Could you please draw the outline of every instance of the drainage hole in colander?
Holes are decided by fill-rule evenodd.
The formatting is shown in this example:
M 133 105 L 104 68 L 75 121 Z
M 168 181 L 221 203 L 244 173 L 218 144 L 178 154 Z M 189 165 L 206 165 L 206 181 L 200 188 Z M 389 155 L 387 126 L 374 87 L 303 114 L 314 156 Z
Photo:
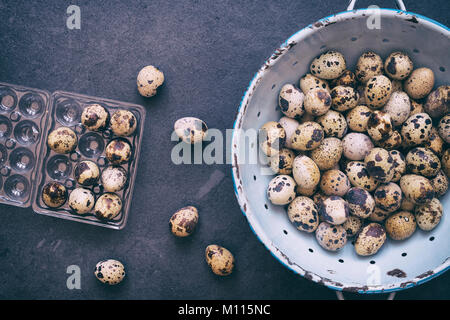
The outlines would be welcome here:
M 256 180 L 256 176 L 254 174 L 253 178 L 255 182 Z
M 309 248 L 308 251 L 312 253 L 314 252 L 313 249 Z
M 353 41 L 353 42 L 357 40 L 357 37 L 353 37 L 352 36 L 351 41 Z
M 414 54 L 415 53 L 419 53 L 420 51 L 419 50 L 415 48 L 416 49 L 413 49 Z
M 403 258 L 404 257 L 407 256 L 407 252 L 406 254 L 405 252 L 401 254 Z
M 262 112 L 258 112 L 257 115 L 257 117 L 259 117 L 261 113 Z
M 373 259 L 372 261 L 371 259 L 370 264 L 375 264 L 376 263 Z
M 440 68 L 439 66 L 439 70 L 442 72 L 445 72 L 447 70 L 445 68 L 441 66 Z
M 435 237 L 433 236 L 429 238 L 430 241 L 434 241 Z
M 297 65 L 298 63 L 298 61 L 295 61 L 293 64 L 293 66 Z
M 337 260 L 341 263 L 344 263 L 344 260 L 342 259 Z
M 382 40 L 382 42 L 387 43 L 389 42 L 389 39 L 386 39 L 386 38 Z
M 283 230 L 283 233 L 286 235 L 289 233 L 285 230 Z
M 276 84 L 273 84 L 271 89 L 273 90 L 276 86 Z
M 266 203 L 264 206 L 267 211 L 268 209 L 268 205 Z

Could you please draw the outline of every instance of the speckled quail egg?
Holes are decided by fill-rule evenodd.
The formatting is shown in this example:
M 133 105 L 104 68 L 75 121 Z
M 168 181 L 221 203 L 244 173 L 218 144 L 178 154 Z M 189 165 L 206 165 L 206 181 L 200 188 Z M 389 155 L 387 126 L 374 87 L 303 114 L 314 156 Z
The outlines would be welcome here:
M 82 188 L 76 188 L 70 193 L 69 198 L 68 204 L 71 209 L 78 214 L 85 214 L 91 211 L 95 203 L 95 198 L 93 194 L 90 190 Z
M 183 141 L 188 144 L 194 144 L 199 143 L 205 139 L 207 135 L 208 128 L 205 122 L 200 119 L 193 117 L 185 117 L 177 120 L 174 125 L 174 130 L 177 136 Z
M 95 268 L 94 273 L 97 279 L 103 283 L 110 285 L 114 285 L 118 284 L 124 280 L 125 274 L 125 270 L 124 266 L 120 261 L 112 259 L 107 260 L 98 262 Z
M 346 135 L 342 141 L 343 147 L 343 153 L 346 158 L 352 160 L 363 160 L 368 153 L 372 150 L 374 146 L 370 138 L 366 134 L 352 132 Z
M 414 216 L 411 212 L 404 211 L 400 211 L 392 215 L 385 220 L 385 225 L 386 231 L 390 238 L 397 240 L 404 240 L 408 238 L 415 232 L 416 228 L 416 220 Z
M 127 162 L 130 160 L 132 153 L 131 144 L 130 146 L 129 142 L 123 139 L 115 139 L 110 141 L 107 146 L 105 150 L 105 154 L 107 159 L 111 164 L 115 165 L 119 165 Z
M 407 198 L 405 197 L 403 197 L 400 209 L 403 211 L 414 212 L 415 206 L 415 204 Z
M 437 198 L 433 198 L 429 203 L 420 205 L 415 208 L 415 217 L 417 222 L 417 226 L 421 229 L 425 231 L 430 231 L 434 229 L 438 225 L 441 220 L 443 213 L 443 207 L 441 203 Z
M 310 156 L 312 160 L 316 163 L 320 170 L 328 170 L 333 168 L 337 164 L 338 164 L 341 157 L 343 151 L 343 147 L 342 142 L 337 138 L 332 137 L 328 138 L 325 138 L 321 144 L 315 149 L 311 151 Z
M 414 203 L 418 205 L 428 203 L 434 198 L 435 194 L 433 187 L 429 179 L 419 175 L 413 174 L 408 174 L 401 177 L 400 182 L 400 186 L 404 196 Z
M 369 79 L 366 84 L 364 93 L 367 106 L 368 106 L 374 109 L 378 109 L 385 105 L 389 99 L 391 95 L 392 91 L 392 85 L 390 80 L 386 76 L 382 75 L 378 75 Z
M 425 111 L 423 106 L 424 105 L 412 99 L 410 99 L 410 106 L 411 104 L 410 113 L 410 117 L 415 114 L 420 113 L 424 113 Z
M 343 196 L 347 193 L 351 186 L 348 178 L 345 173 L 339 170 L 333 169 L 324 172 L 321 179 L 320 183 L 320 187 L 323 192 L 327 195 L 332 195 Z
M 385 220 L 391 213 L 379 207 L 375 206 L 374 210 L 373 211 L 368 218 L 368 220 L 376 222 L 381 222 Z
M 420 147 L 410 149 L 406 157 L 406 162 L 407 170 L 410 172 L 421 175 L 427 177 L 433 177 L 437 175 L 441 168 L 441 164 L 439 159 L 433 152 L 428 149 Z
M 313 197 L 312 195 L 312 200 L 313 200 L 317 207 L 318 208 L 320 208 L 320 206 L 324 200 L 328 198 L 328 196 L 323 194 L 323 193 L 319 191 L 319 192 L 314 193 Z
M 339 77 L 330 81 L 330 85 L 333 87 L 340 86 L 351 87 L 355 87 L 356 85 L 356 78 L 355 74 L 351 71 L 349 70 L 345 70 Z
M 338 86 L 331 89 L 331 97 L 332 101 L 331 106 L 334 110 L 342 112 L 349 110 L 357 106 L 359 99 L 359 94 L 356 90 L 351 87 Z
M 296 189 L 296 193 L 299 195 L 310 197 L 314 195 L 316 193 L 318 186 L 316 185 L 315 187 L 311 188 L 304 188 L 298 185 L 297 185 Z
M 289 205 L 287 211 L 289 219 L 294 225 L 298 230 L 303 231 L 310 233 L 315 231 L 319 224 L 319 220 L 317 207 L 315 203 L 310 198 L 303 196 L 299 196 L 294 199 Z
M 178 237 L 185 237 L 191 235 L 194 231 L 197 225 L 199 219 L 198 210 L 193 206 L 188 206 L 180 209 L 173 214 L 169 221 L 169 226 L 171 230 L 172 234 Z
M 392 179 L 391 180 L 392 182 L 396 182 L 400 180 L 401 176 L 406 172 L 406 163 L 405 158 L 402 153 L 401 153 L 397 150 L 391 150 L 389 152 L 392 157 L 394 161 L 394 175 Z
M 387 182 L 391 181 L 394 175 L 394 162 L 392 157 L 388 151 L 384 149 L 380 148 L 373 148 L 367 155 L 364 160 L 367 170 L 372 177 L 381 182 Z
M 404 89 L 409 96 L 413 99 L 420 99 L 426 97 L 431 91 L 434 85 L 434 74 L 432 70 L 428 68 L 418 68 L 413 71 L 410 75 L 404 82 Z
M 302 188 L 311 189 L 317 186 L 320 180 L 320 171 L 318 167 L 314 161 L 310 158 L 304 155 L 298 155 L 294 160 L 293 167 L 293 171 L 292 173 L 296 183 Z
M 363 132 L 367 131 L 367 127 L 368 121 L 372 113 L 371 109 L 364 105 L 359 105 L 347 112 L 347 118 L 346 118 L 348 125 L 349 128 L 354 131 L 359 132 Z
M 281 174 L 285 174 L 289 175 L 292 173 L 292 169 L 293 163 L 295 156 L 294 152 L 291 150 L 286 148 L 282 148 L 279 153 L 272 156 L 269 160 L 269 165 L 274 173 Z
M 347 234 L 345 228 L 341 225 L 333 225 L 329 223 L 325 222 L 321 222 L 318 227 L 315 234 L 317 241 L 321 247 L 327 250 L 332 251 L 336 251 L 343 248 L 347 242 Z
M 403 82 L 399 80 L 391 79 L 392 88 L 392 92 L 403 91 Z
M 299 123 L 302 124 L 303 124 L 303 123 L 312 121 L 314 122 L 316 117 L 310 114 L 305 112 L 305 113 L 301 118 L 300 116 Z
M 386 73 L 390 78 L 398 80 L 402 80 L 408 77 L 411 72 L 412 72 L 413 68 L 413 63 L 407 54 L 398 51 L 390 54 L 385 60 L 384 69 Z
M 428 140 L 431 133 L 432 121 L 428 114 L 424 113 L 418 113 L 409 117 L 403 124 L 401 129 L 401 133 L 402 137 L 406 144 L 411 146 L 418 145 L 422 144 Z
M 423 145 L 425 148 L 429 149 L 437 155 L 439 156 L 442 155 L 443 149 L 444 151 L 445 144 L 443 140 L 440 136 L 436 128 L 432 126 L 431 132 L 429 138 L 429 140 L 424 142 Z
M 393 130 L 391 136 L 385 140 L 381 141 L 376 141 L 376 145 L 384 149 L 389 150 L 395 149 L 401 147 L 403 142 L 401 134 L 397 130 Z
M 441 163 L 442 169 L 447 176 L 448 177 L 450 177 L 450 148 L 444 151 L 441 159 Z
M 438 128 L 438 132 L 440 136 L 445 142 L 450 144 L 450 114 L 441 118 L 441 119 L 439 122 Z
M 213 244 L 208 246 L 205 251 L 206 261 L 207 262 L 214 274 L 221 276 L 226 276 L 231 274 L 235 265 L 235 261 L 234 257 L 230 251 L 223 247 L 218 245 Z
M 345 197 L 346 201 L 347 201 L 350 213 L 353 215 L 364 219 L 370 216 L 373 211 L 375 207 L 375 201 L 371 194 L 366 190 L 362 188 L 356 187 L 352 187 L 347 193 Z
M 402 190 L 396 183 L 390 182 L 389 183 L 378 186 L 374 193 L 374 197 L 376 206 L 390 213 L 396 211 L 400 208 L 402 199 Z
M 450 86 L 446 85 L 442 85 L 428 95 L 426 102 L 424 106 L 425 111 L 433 118 L 439 118 L 449 113 L 450 113 Z
M 299 85 L 303 93 L 305 94 L 310 90 L 315 88 L 319 88 L 326 89 L 329 93 L 330 91 L 329 85 L 327 81 L 316 77 L 308 73 L 300 79 Z
M 300 90 L 296 88 L 291 84 L 285 84 L 282 88 L 279 95 L 279 106 L 283 114 L 291 118 L 294 118 L 302 115 L 305 111 L 303 104 L 305 96 Z
M 363 84 L 359 84 L 361 85 L 356 86 L 356 91 L 358 92 L 359 96 L 358 105 L 366 105 L 365 96 L 364 91 L 365 93 L 365 85 Z
M 330 93 L 325 89 L 319 88 L 310 89 L 306 94 L 304 102 L 304 107 L 306 112 L 314 116 L 318 116 L 323 115 L 328 112 L 331 106 L 332 101 Z
M 300 123 L 296 120 L 285 116 L 281 118 L 277 121 L 281 124 L 285 131 L 286 137 L 285 142 L 285 146 L 288 148 L 292 149 L 291 140 L 293 135 L 295 131 L 298 127 Z
M 362 219 L 356 216 L 354 216 L 350 215 L 347 219 L 342 225 L 342 226 L 346 231 L 347 237 L 349 238 L 353 237 L 358 234 L 362 226 Z
M 369 51 L 362 54 L 359 58 L 356 65 L 355 71 L 356 79 L 362 83 L 366 83 L 370 79 L 378 75 L 382 75 L 383 66 L 383 62 L 380 56 L 374 52 Z
M 88 186 L 96 184 L 98 180 L 100 175 L 100 171 L 96 163 L 86 160 L 87 161 L 82 161 L 78 163 L 75 167 L 74 172 L 74 176 L 76 180 L 79 184 L 84 186 Z
M 378 110 L 374 110 L 371 115 L 368 122 L 367 127 L 367 131 L 370 137 L 375 141 L 383 141 L 387 139 L 392 135 L 393 131 L 392 121 L 390 116 L 388 113 Z
M 383 111 L 389 114 L 391 118 L 393 126 L 398 126 L 402 124 L 409 116 L 411 107 L 410 102 L 408 95 L 404 92 L 400 91 L 397 91 L 392 93 L 392 94 L 385 106 L 383 107 Z
M 118 136 L 122 136 L 123 137 L 132 135 L 136 129 L 137 125 L 137 121 L 135 115 L 131 111 L 125 110 L 119 110 L 115 112 L 111 115 L 110 127 L 114 134 Z
M 67 127 L 59 127 L 51 132 L 48 136 L 48 145 L 53 151 L 57 153 L 66 154 L 71 152 L 76 149 L 77 143 L 77 137 L 74 131 Z
M 294 133 L 291 142 L 294 149 L 303 151 L 312 150 L 318 147 L 322 142 L 324 138 L 324 132 L 322 127 L 316 122 L 306 122 L 301 124 L 300 124 Z
M 100 219 L 110 220 L 115 218 L 120 212 L 122 208 L 122 202 L 119 196 L 113 193 L 105 193 L 99 197 L 96 202 L 94 209 L 96 217 Z
M 380 224 L 376 223 L 370 223 L 362 229 L 357 238 L 354 247 L 357 254 L 361 256 L 368 256 L 376 254 L 386 241 L 386 232 Z
M 447 177 L 444 172 L 441 169 L 436 176 L 430 180 L 431 183 L 435 192 L 435 197 L 439 197 L 443 196 L 447 192 L 449 185 L 449 181 Z
M 45 205 L 52 208 L 56 208 L 61 206 L 66 202 L 67 198 L 67 191 L 65 187 L 65 186 L 58 182 L 50 182 L 44 186 L 42 190 L 42 199 Z
M 157 94 L 157 90 L 164 82 L 164 74 L 157 68 L 151 65 L 150 65 L 141 69 L 137 77 L 137 84 L 138 90 L 141 95 L 145 97 L 151 97 Z
M 379 181 L 375 180 L 374 178 L 370 176 L 364 163 L 359 161 L 350 161 L 346 166 L 345 171 L 348 177 L 351 184 L 355 187 L 359 187 L 371 192 L 379 185 Z
M 83 110 L 81 117 L 81 121 L 84 126 L 89 130 L 94 131 L 98 131 L 106 129 L 109 124 L 110 115 L 106 109 L 102 106 L 98 104 L 93 104 L 86 106 Z
M 346 67 L 346 62 L 344 57 L 341 53 L 334 51 L 328 51 L 315 58 L 312 62 L 310 68 L 311 74 L 320 78 L 328 80 L 337 78 L 345 71 Z
M 284 147 L 286 138 L 286 133 L 284 129 L 280 123 L 273 121 L 271 121 L 264 124 L 260 129 L 259 135 L 260 147 L 264 154 L 271 156 L 276 154 Z M 294 133 L 293 137 L 296 135 Z
M 126 170 L 121 167 L 110 166 L 103 170 L 101 177 L 101 182 L 103 187 L 106 192 L 115 192 L 119 191 L 123 189 L 127 181 L 127 174 Z
M 267 191 L 267 195 L 272 204 L 279 205 L 284 205 L 289 203 L 295 198 L 296 194 L 296 184 L 293 178 L 287 175 L 278 175 L 270 181 L 268 187 Z
M 323 127 L 324 132 L 327 137 L 333 137 L 342 138 L 347 131 L 347 124 L 345 116 L 342 113 L 331 110 L 330 109 L 327 113 L 317 118 L 316 121 L 318 123 Z

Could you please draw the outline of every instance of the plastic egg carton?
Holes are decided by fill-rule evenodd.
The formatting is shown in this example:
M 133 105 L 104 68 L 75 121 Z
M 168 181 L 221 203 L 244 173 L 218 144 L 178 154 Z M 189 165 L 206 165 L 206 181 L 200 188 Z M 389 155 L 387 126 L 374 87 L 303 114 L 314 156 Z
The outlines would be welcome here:
M 126 224 L 131 202 L 135 182 L 146 113 L 142 106 L 118 101 L 59 91 L 54 92 L 50 97 L 49 92 L 0 83 L 0 174 L 0 202 L 23 207 L 31 206 L 36 213 L 114 229 L 122 229 Z M 100 181 L 92 186 L 79 186 L 73 176 L 73 170 L 80 161 L 89 160 L 97 164 L 101 172 L 109 166 L 105 153 L 106 145 L 114 139 L 126 139 L 132 147 L 132 155 L 129 162 L 120 166 L 127 171 L 128 179 L 124 189 L 115 193 L 122 199 L 122 210 L 113 220 L 102 220 L 97 218 L 93 211 L 83 215 L 76 214 L 69 208 L 67 200 L 61 207 L 55 208 L 47 207 L 42 200 L 42 189 L 48 183 L 55 180 L 66 187 L 69 197 L 72 190 L 78 187 L 89 189 L 94 193 L 96 200 L 104 192 Z M 91 104 L 100 104 L 111 114 L 120 109 L 131 111 L 137 119 L 137 127 L 133 134 L 127 137 L 116 137 L 109 128 L 100 132 L 88 131 L 81 123 L 81 115 L 84 107 Z M 69 154 L 59 154 L 50 149 L 46 143 L 49 133 L 62 126 L 71 128 L 77 135 L 78 143 L 76 149 Z M 42 108 L 33 105 L 37 100 Z M 35 98 L 24 99 L 30 95 Z M 27 126 L 20 124 L 25 121 Z

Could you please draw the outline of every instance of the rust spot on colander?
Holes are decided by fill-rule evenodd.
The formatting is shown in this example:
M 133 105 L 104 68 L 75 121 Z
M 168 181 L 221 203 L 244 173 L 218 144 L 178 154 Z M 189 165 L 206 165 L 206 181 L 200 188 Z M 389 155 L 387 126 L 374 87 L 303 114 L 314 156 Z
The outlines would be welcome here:
M 407 276 L 405 272 L 399 269 L 394 269 L 392 270 L 387 272 L 387 275 L 399 278 L 405 278 Z

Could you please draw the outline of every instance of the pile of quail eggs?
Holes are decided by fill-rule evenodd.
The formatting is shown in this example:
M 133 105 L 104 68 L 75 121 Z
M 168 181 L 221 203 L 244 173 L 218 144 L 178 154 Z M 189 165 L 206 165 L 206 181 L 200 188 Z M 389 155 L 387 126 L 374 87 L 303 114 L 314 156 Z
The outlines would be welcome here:
M 297 229 L 304 232 L 313 233 L 322 248 L 332 251 L 339 250 L 352 240 L 357 254 L 363 256 L 376 254 L 388 238 L 399 241 L 409 238 L 418 228 L 425 231 L 433 230 L 439 223 L 443 214 L 443 207 L 439 199 L 447 192 L 450 173 L 450 97 L 450 86 L 444 85 L 434 88 L 435 81 L 433 71 L 425 67 L 415 68 L 409 56 L 403 52 L 392 52 L 384 61 L 375 51 L 364 52 L 359 58 L 354 71 L 347 70 L 345 57 L 337 51 L 328 51 L 315 58 L 310 65 L 310 72 L 299 79 L 299 86 L 285 83 L 279 94 L 279 106 L 283 115 L 278 121 L 269 121 L 261 127 L 260 149 L 268 158 L 270 167 L 276 175 L 270 182 L 267 189 L 267 197 L 274 205 L 287 206 L 287 216 Z

